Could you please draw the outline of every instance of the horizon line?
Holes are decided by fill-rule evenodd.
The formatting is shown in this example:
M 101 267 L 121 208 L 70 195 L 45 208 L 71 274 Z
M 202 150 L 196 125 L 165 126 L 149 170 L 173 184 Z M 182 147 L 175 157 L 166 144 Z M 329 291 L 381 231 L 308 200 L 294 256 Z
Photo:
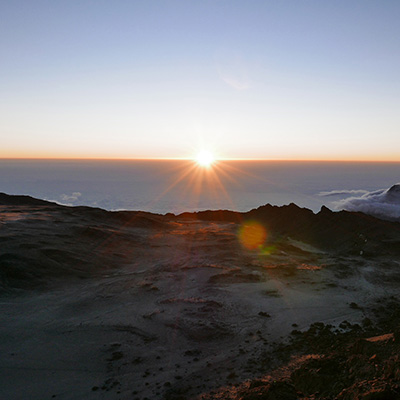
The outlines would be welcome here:
M 0 160 L 51 160 L 55 161 L 60 160 L 60 161 L 64 160 L 99 161 L 192 161 L 196 162 L 195 158 L 189 157 L 0 157 Z M 253 161 L 276 162 L 365 162 L 388 163 L 400 163 L 399 159 L 396 160 L 392 159 L 385 160 L 379 159 L 353 159 L 347 158 L 343 159 L 333 158 L 326 159 L 310 158 L 258 158 L 236 157 L 222 157 L 215 159 L 215 162 L 224 161 L 246 161 L 250 162 Z

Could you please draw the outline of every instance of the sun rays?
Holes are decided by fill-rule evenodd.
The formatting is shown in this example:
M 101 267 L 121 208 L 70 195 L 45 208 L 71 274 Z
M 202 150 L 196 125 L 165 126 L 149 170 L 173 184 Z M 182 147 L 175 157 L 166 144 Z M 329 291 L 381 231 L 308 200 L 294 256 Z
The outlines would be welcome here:
M 200 152 L 188 159 L 165 161 L 165 167 L 158 177 L 164 180 L 164 186 L 162 190 L 154 195 L 147 204 L 147 208 L 153 208 L 158 204 L 169 204 L 169 211 L 176 214 L 211 209 L 227 209 L 239 211 L 240 206 L 236 201 L 235 194 L 244 188 L 244 184 L 248 180 L 265 181 L 264 177 L 255 176 L 254 172 L 242 168 L 242 161 L 220 159 L 215 152 L 208 151 L 204 146 Z
M 155 197 L 152 201 L 152 205 L 169 198 L 173 193 L 178 192 L 172 212 L 180 212 L 214 208 L 218 204 L 227 206 L 235 211 L 236 207 L 230 193 L 229 187 L 239 186 L 238 176 L 243 174 L 240 170 L 232 165 L 228 162 L 216 159 L 212 153 L 204 150 L 200 152 L 190 160 L 183 160 L 172 163 L 170 165 L 166 164 L 167 172 L 169 176 L 164 190 Z

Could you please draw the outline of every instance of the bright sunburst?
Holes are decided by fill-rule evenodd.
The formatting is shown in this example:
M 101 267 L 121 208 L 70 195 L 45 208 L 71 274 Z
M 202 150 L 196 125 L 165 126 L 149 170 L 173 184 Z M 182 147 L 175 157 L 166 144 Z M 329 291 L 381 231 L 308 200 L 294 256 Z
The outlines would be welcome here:
M 215 158 L 213 154 L 210 152 L 206 150 L 201 150 L 197 155 L 195 159 L 198 164 L 203 167 L 209 167 L 215 162 Z

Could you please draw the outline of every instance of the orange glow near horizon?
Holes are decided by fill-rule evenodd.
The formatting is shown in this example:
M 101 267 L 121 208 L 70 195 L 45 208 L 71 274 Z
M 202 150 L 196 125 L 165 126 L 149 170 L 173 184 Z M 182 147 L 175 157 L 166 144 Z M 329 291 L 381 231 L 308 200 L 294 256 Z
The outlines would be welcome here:
M 95 155 L 91 156 L 85 155 L 58 154 L 48 153 L 34 154 L 30 153 L 11 152 L 4 154 L 0 154 L 0 159 L 48 160 L 111 160 L 109 161 L 115 160 L 136 161 L 134 160 L 163 161 L 173 160 L 192 161 L 194 159 L 201 165 L 206 166 L 203 162 L 199 160 L 200 154 L 195 158 L 186 156 L 178 157 L 142 156 L 144 157 L 135 156 L 131 157 L 127 156 L 117 156 Z M 352 157 L 292 157 L 288 158 L 282 157 L 277 158 L 273 157 L 269 158 L 253 157 L 218 157 L 218 161 L 247 161 L 284 162 L 361 162 L 396 163 L 400 162 L 400 154 L 398 155 L 393 155 L 378 157 L 366 157 L 368 156 Z M 217 160 L 213 158 L 209 165 L 213 164 Z
M 38 142 L 34 147 L 22 149 L 15 147 L 3 147 L 0 151 L 0 159 L 24 159 L 101 160 L 196 160 L 202 167 L 208 167 L 215 161 L 296 161 L 340 162 L 400 162 L 400 153 L 395 146 L 389 151 L 364 151 L 355 149 L 343 151 L 337 149 L 324 148 L 319 151 L 307 149 L 300 149 L 295 152 L 275 149 L 274 147 L 265 149 L 265 155 L 261 153 L 262 149 L 258 147 L 254 147 L 253 151 L 238 149 L 239 150 L 225 148 L 221 143 L 218 145 L 209 140 L 202 139 L 196 147 L 188 146 L 184 148 L 173 150 L 169 149 L 162 152 L 155 149 L 151 150 L 147 149 L 139 150 L 132 154 L 128 145 L 123 148 L 115 149 L 111 147 L 103 150 L 99 148 L 89 150 L 83 147 L 78 149 L 66 148 L 62 150 L 48 147 L 39 147 Z M 215 153 L 218 148 L 224 151 Z
M 208 167 L 217 161 L 292 161 L 345 162 L 400 162 L 400 152 L 395 146 L 389 151 L 366 151 L 354 149 L 344 151 L 327 147 L 318 151 L 314 149 L 299 149 L 295 151 L 285 151 L 285 149 L 267 148 L 263 152 L 261 147 L 255 147 L 251 151 L 247 149 L 230 149 L 220 143 L 214 143 L 209 139 L 204 138 L 195 146 L 189 145 L 185 148 L 177 146 L 175 150 L 160 151 L 156 148 L 137 150 L 133 154 L 128 143 L 123 149 L 111 147 L 103 150 L 98 147 L 89 150 L 83 147 L 78 149 L 68 148 L 62 149 L 40 146 L 36 142 L 35 147 L 20 149 L 16 147 L 3 147 L 0 151 L 0 159 L 25 159 L 102 160 L 194 160 L 203 167 Z

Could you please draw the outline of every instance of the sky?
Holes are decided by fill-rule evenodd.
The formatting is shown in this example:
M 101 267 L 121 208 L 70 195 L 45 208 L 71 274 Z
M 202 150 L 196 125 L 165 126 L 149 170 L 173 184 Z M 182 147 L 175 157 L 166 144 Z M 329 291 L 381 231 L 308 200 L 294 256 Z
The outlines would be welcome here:
M 0 157 L 111 158 L 189 158 L 204 148 L 223 158 L 292 159 L 400 161 L 400 1 L 340 0 L 261 0 L 162 0 L 64 1 L 14 0 L 0 2 Z

